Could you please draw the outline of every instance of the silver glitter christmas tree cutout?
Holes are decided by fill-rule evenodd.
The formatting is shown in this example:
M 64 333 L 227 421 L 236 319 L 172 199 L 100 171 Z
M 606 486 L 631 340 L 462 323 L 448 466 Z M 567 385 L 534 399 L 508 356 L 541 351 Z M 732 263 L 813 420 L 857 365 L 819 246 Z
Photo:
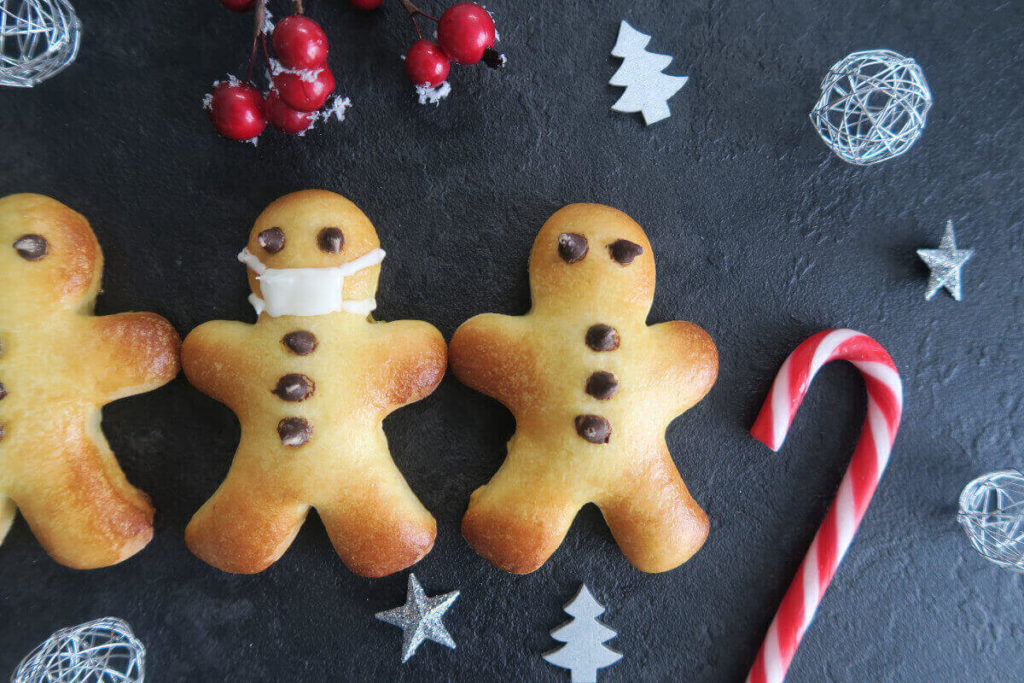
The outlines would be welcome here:
M 1024 475 L 1018 470 L 1002 470 L 983 475 L 970 482 L 962 491 L 959 501 L 958 520 L 976 551 L 990 561 L 999 566 L 1024 573 Z
M 80 42 L 81 26 L 73 7 L 67 0 L 0 0 L 0 85 L 16 87 L 32 87 L 57 74 L 73 62 L 77 56 Z
M 810 114 L 813 125 L 825 143 L 842 159 L 852 164 L 867 165 L 889 160 L 906 152 L 917 140 L 925 128 L 927 114 L 932 104 L 932 97 L 923 73 L 916 61 L 890 50 L 870 50 L 852 53 L 831 67 L 821 85 L 821 96 Z
M 456 643 L 443 625 L 442 617 L 459 595 L 459 591 L 428 598 L 414 574 L 410 573 L 408 578 L 407 599 L 406 603 L 399 607 L 377 613 L 375 618 L 403 629 L 402 663 L 414 655 L 420 644 L 427 640 L 432 640 L 453 649 L 457 648 Z

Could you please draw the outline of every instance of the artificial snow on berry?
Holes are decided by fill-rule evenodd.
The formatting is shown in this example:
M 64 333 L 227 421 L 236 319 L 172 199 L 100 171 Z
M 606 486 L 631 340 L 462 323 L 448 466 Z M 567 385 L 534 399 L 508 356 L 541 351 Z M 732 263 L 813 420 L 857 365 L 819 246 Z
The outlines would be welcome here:
M 302 111 L 313 111 L 321 108 L 335 88 L 335 80 L 329 68 L 324 67 L 315 71 L 297 71 L 284 69 L 274 73 L 272 77 L 274 88 L 278 91 L 283 102 L 295 109 Z
M 302 70 L 319 68 L 326 64 L 328 52 L 328 44 L 326 35 L 318 23 L 302 15 L 292 15 L 278 22 L 272 33 L 272 45 L 278 59 L 286 68 Z
M 376 9 L 382 5 L 384 0 L 350 0 L 352 5 L 360 9 L 367 10 L 372 10 Z
M 469 2 L 462 2 L 454 5 L 444 12 L 439 21 L 437 32 L 438 42 L 451 61 L 465 65 L 475 64 L 482 59 L 486 50 L 494 45 L 496 38 L 495 26 L 489 13 L 479 5 Z
M 217 130 L 224 136 L 234 140 L 243 141 L 255 138 L 263 132 L 267 123 L 264 113 L 264 104 L 262 95 L 251 85 L 242 83 L 234 79 L 216 84 L 213 92 L 208 99 L 209 116 Z
M 435 88 L 439 86 L 447 79 L 450 69 L 450 62 L 438 44 L 427 40 L 418 40 L 410 48 L 406 55 L 405 64 L 406 73 L 414 85 Z
M 256 0 L 220 0 L 223 6 L 232 11 L 241 13 L 251 10 L 255 5 Z
M 271 89 L 266 98 L 265 109 L 267 120 L 275 127 L 283 132 L 290 134 L 298 134 L 308 130 L 317 118 L 315 113 L 296 110 L 282 101 L 278 92 Z

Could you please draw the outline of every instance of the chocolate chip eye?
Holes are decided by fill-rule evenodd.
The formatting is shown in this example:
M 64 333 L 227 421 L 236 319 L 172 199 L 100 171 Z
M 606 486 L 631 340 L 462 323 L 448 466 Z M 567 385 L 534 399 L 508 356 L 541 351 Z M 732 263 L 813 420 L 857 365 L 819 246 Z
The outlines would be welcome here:
M 575 263 L 585 258 L 588 252 L 588 242 L 585 236 L 577 233 L 561 233 L 558 238 L 558 252 L 560 256 L 565 262 L 570 264 Z
M 278 227 L 274 227 L 262 231 L 258 234 L 257 239 L 258 244 L 266 251 L 271 254 L 275 254 L 279 252 L 284 248 L 286 240 L 284 231 Z
M 29 261 L 36 261 L 40 260 L 46 256 L 48 252 L 48 243 L 46 239 L 40 235 L 34 234 L 28 234 L 20 237 L 13 243 L 13 247 L 22 258 Z
M 643 247 L 631 241 L 620 239 L 609 245 L 610 256 L 621 265 L 629 265 L 638 256 L 644 252 Z
M 335 254 L 340 252 L 344 245 L 344 234 L 338 227 L 325 227 L 318 233 L 317 242 L 320 249 L 326 253 Z

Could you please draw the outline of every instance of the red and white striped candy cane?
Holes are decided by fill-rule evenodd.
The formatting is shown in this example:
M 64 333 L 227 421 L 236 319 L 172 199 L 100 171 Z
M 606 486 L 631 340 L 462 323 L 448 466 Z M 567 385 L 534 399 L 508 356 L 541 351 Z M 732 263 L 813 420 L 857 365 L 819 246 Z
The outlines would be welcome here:
M 847 470 L 835 498 L 775 616 L 747 679 L 748 683 L 779 683 L 784 680 L 787 670 L 825 592 L 851 542 L 887 464 L 902 413 L 902 384 L 892 359 L 882 346 L 864 334 L 847 329 L 821 331 L 799 345 L 783 364 L 751 430 L 752 435 L 775 451 L 780 448 L 797 410 L 814 376 L 823 365 L 832 360 L 848 360 L 861 371 L 866 385 L 868 401 L 866 421 Z

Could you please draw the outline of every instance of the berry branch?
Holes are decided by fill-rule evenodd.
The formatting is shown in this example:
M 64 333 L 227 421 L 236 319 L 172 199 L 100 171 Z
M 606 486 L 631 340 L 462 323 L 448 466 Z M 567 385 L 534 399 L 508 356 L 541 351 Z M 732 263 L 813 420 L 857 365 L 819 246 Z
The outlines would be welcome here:
M 327 63 L 328 47 L 327 36 L 317 22 L 305 16 L 304 0 L 290 0 L 293 14 L 272 25 L 267 0 L 219 0 L 225 7 L 236 12 L 254 11 L 254 32 L 245 83 L 232 76 L 215 83 L 213 91 L 204 98 L 204 105 L 218 131 L 231 139 L 255 142 L 268 123 L 287 133 L 303 135 L 316 121 L 335 116 L 341 121 L 350 100 L 336 96 L 331 105 L 324 107 L 335 89 L 334 77 Z M 436 103 L 450 93 L 451 88 L 447 80 L 452 64 L 471 65 L 482 61 L 492 69 L 505 66 L 506 58 L 494 49 L 497 36 L 492 17 L 483 7 L 471 2 L 456 2 L 438 18 L 424 11 L 411 0 L 398 0 L 412 22 L 417 38 L 405 55 L 405 69 L 422 103 Z M 270 89 L 262 94 L 254 84 L 258 49 L 262 46 Z M 425 39 L 418 24 L 419 16 L 437 24 L 436 41 Z M 370 10 L 379 7 L 385 0 L 350 0 L 357 8 Z M 269 32 L 271 46 L 266 45 Z

